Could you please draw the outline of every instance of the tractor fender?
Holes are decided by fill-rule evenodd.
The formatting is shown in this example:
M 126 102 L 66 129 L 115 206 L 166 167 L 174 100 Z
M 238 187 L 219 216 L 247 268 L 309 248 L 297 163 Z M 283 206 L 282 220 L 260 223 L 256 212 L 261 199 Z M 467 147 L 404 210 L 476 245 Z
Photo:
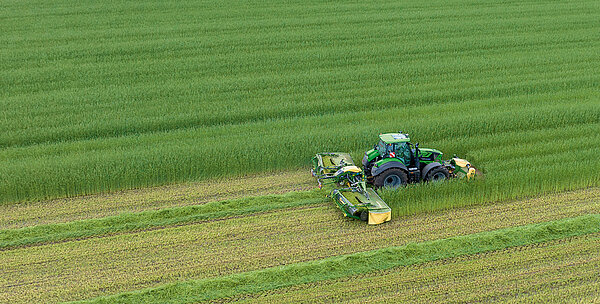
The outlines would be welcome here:
M 392 168 L 397 168 L 401 169 L 405 171 L 408 171 L 407 167 L 402 163 L 399 161 L 391 161 L 386 163 L 379 167 L 373 166 L 371 170 L 371 174 L 372 176 L 376 176 L 386 170 Z
M 433 162 L 428 164 L 423 168 L 421 176 L 421 178 L 424 180 L 426 177 L 429 171 L 430 171 L 435 168 L 443 166 L 442 165 L 442 164 L 438 162 Z

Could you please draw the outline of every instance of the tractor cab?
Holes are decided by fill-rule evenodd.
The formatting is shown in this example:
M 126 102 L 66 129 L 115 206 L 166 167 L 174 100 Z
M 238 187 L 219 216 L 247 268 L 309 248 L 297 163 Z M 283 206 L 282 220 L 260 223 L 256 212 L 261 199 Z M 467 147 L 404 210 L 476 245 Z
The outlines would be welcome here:
M 441 162 L 443 153 L 441 151 L 434 149 L 420 149 L 418 143 L 413 145 L 410 141 L 408 134 L 396 133 L 388 133 L 386 134 L 381 134 L 378 144 L 371 150 L 366 153 L 367 161 L 371 161 L 377 158 L 381 159 L 390 158 L 394 158 L 406 166 L 421 169 L 428 164 L 435 162 Z
M 413 153 L 410 146 L 408 134 L 396 133 L 388 133 L 386 134 L 381 134 L 379 142 L 373 152 L 378 152 L 370 154 L 375 157 L 377 153 L 378 158 L 395 158 L 401 162 L 405 165 L 409 165 L 413 157 Z

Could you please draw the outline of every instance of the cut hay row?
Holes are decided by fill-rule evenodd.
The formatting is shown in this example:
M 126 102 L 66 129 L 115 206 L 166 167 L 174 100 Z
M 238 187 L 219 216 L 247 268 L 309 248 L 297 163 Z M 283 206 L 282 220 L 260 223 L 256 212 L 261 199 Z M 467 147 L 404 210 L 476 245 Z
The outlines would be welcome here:
M 384 225 L 368 226 L 361 222 L 344 219 L 333 205 L 329 204 L 306 208 L 292 209 L 246 217 L 112 236 L 15 249 L 0 252 L 0 293 L 6 302 L 19 303 L 44 301 L 51 302 L 82 299 L 191 279 L 209 278 L 351 253 L 480 232 L 600 212 L 599 189 L 589 189 L 521 201 L 515 201 L 399 218 Z
M 9 46 L 0 50 L 0 109 L 0 204 L 46 199 L 251 174 L 272 170 L 299 169 L 315 152 L 337 150 L 359 154 L 372 145 L 377 133 L 404 130 L 424 145 L 446 143 L 436 147 L 447 153 L 473 158 L 483 168 L 493 168 L 498 164 L 524 155 L 536 142 L 521 148 L 518 135 L 507 144 L 516 149 L 495 153 L 502 158 L 490 158 L 484 153 L 503 145 L 469 144 L 509 132 L 550 132 L 559 128 L 584 129 L 599 122 L 598 91 L 600 6 L 596 0 L 557 1 L 501 1 L 490 3 L 462 0 L 421 3 L 402 1 L 344 2 L 294 1 L 283 4 L 275 2 L 231 2 L 221 6 L 195 1 L 166 2 L 151 0 L 140 2 L 115 1 L 109 5 L 68 0 L 23 2 L 10 0 L 2 3 L 0 43 Z M 506 176 L 489 176 L 491 185 L 477 190 L 475 196 L 490 192 L 490 200 L 599 185 L 597 176 L 585 171 L 574 174 L 551 168 L 541 172 L 547 180 L 529 189 L 515 189 Z M 553 155 L 574 151 L 586 142 L 582 137 L 570 147 L 554 147 Z M 517 169 L 527 168 L 529 178 L 537 171 L 528 161 L 517 164 Z M 588 165 L 596 169 L 598 162 L 592 159 Z M 564 155 L 571 160 L 579 155 Z
M 290 192 L 280 195 L 270 195 L 250 197 L 223 201 L 217 201 L 196 205 L 149 210 L 138 212 L 128 212 L 113 216 L 87 219 L 69 222 L 30 226 L 16 229 L 8 229 L 0 230 L 0 250 L 9 250 L 15 247 L 30 246 L 53 242 L 58 242 L 72 240 L 80 240 L 93 237 L 160 229 L 203 222 L 222 220 L 237 217 L 245 217 L 267 212 L 274 212 L 281 209 L 310 207 L 317 205 L 323 205 L 325 201 L 325 193 L 321 191 L 302 191 L 300 192 Z
M 317 188 L 314 179 L 305 170 L 297 171 L 273 172 L 240 178 L 205 181 L 197 183 L 176 184 L 159 187 L 137 189 L 111 193 L 60 199 L 0 205 L 0 229 L 11 229 L 68 222 L 93 218 L 98 218 L 127 213 L 194 205 L 235 199 L 287 193 L 293 191 L 302 191 Z
M 510 247 L 528 245 L 600 232 L 600 214 L 592 214 L 584 216 L 484 232 L 419 243 L 413 243 L 402 246 L 394 246 L 376 250 L 336 256 L 319 260 L 293 264 L 215 278 L 183 282 L 132 292 L 94 299 L 85 303 L 196 303 L 202 300 L 212 300 L 231 297 L 241 294 L 254 293 L 307 283 L 311 283 L 404 266 L 504 249 Z M 599 256 L 595 252 L 599 245 L 586 248 L 592 252 L 592 266 L 584 265 L 588 272 L 584 274 L 588 280 L 593 280 L 592 270 L 598 262 Z M 359 285 L 353 285 L 349 292 L 356 291 L 373 295 Z M 369 280 L 371 286 L 386 286 L 387 281 Z M 335 295 L 339 297 L 342 291 L 338 290 Z M 533 277 L 529 280 L 537 282 Z
M 394 268 L 389 270 L 296 286 L 262 293 L 243 295 L 220 301 L 222 303 L 230 302 L 249 303 L 299 303 L 303 302 L 320 303 L 368 303 L 391 302 L 401 303 L 478 302 L 516 302 L 523 303 L 542 302 L 547 303 L 584 302 L 589 303 L 597 301 L 600 284 L 596 275 L 600 265 L 600 234 L 594 234 L 527 246 L 509 248 L 504 250 L 466 256 L 411 266 Z

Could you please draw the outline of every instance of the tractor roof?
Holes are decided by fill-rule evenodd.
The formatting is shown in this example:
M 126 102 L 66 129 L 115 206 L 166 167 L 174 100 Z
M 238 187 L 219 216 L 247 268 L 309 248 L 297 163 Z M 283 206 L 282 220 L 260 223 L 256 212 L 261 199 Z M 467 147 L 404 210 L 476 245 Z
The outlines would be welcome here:
M 398 133 L 386 133 L 384 134 L 380 134 L 379 136 L 382 141 L 386 143 L 392 143 L 409 142 L 410 140 L 408 136 L 408 134 Z

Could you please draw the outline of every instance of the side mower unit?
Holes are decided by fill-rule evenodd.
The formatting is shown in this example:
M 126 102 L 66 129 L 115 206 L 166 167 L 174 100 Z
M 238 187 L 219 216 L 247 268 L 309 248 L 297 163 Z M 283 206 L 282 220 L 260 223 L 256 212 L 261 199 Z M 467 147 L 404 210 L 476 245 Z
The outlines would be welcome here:
M 350 155 L 346 153 L 319 153 L 313 159 L 313 167 L 310 172 L 317 178 L 320 188 L 324 185 L 333 185 L 334 188 L 329 196 L 343 212 L 344 216 L 365 221 L 372 225 L 382 223 L 391 220 L 391 210 L 372 188 L 367 188 L 365 177 L 363 171 L 355 165 Z
M 388 205 L 384 202 L 372 188 L 368 188 L 364 193 L 353 188 L 347 188 L 345 189 L 334 189 L 330 195 L 340 210 L 341 209 L 345 216 L 366 221 L 371 225 L 380 224 L 391 220 L 391 210 Z

